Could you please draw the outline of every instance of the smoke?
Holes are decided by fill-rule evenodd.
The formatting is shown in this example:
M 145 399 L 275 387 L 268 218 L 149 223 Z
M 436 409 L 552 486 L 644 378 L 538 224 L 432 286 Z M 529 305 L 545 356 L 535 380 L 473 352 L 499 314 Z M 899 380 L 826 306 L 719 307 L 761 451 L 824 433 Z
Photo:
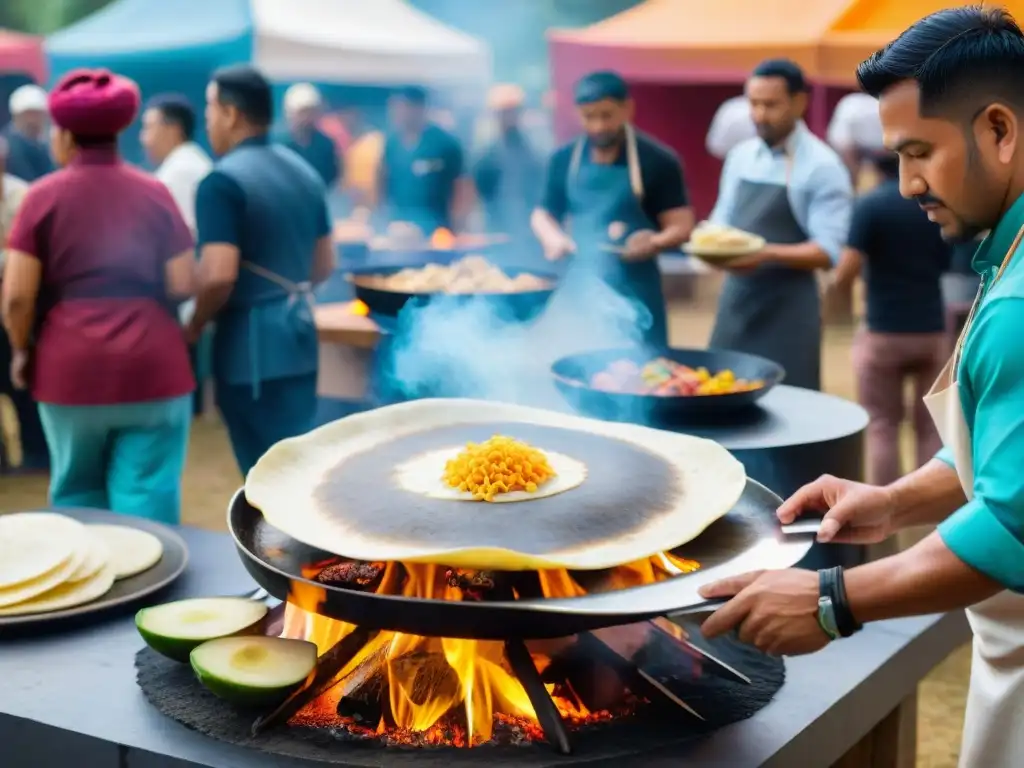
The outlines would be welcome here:
M 485 297 L 476 297 L 456 306 L 442 301 L 404 308 L 384 374 L 389 388 L 410 397 L 468 397 L 556 409 L 564 404 L 553 383 L 549 368 L 554 361 L 566 355 L 587 351 L 640 345 L 642 331 L 650 325 L 650 313 L 646 308 L 612 289 L 607 283 L 595 276 L 582 276 L 556 292 L 544 313 L 532 323 L 519 324 L 499 315 Z

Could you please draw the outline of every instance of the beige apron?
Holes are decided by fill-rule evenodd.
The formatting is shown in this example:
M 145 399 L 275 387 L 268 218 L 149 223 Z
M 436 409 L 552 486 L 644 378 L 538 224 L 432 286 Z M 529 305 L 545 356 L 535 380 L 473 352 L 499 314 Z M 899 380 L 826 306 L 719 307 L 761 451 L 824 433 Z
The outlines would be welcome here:
M 1024 764 L 1024 595 L 1005 591 L 966 610 L 974 634 L 971 675 L 959 768 L 1021 768 Z M 982 298 L 983 282 L 952 356 L 924 400 L 945 446 L 953 453 L 957 473 L 968 500 L 973 496 L 973 466 L 971 437 L 960 401 L 957 368 L 964 341 Z M 993 282 L 998 281 L 1024 236 L 1023 226 L 1006 255 Z

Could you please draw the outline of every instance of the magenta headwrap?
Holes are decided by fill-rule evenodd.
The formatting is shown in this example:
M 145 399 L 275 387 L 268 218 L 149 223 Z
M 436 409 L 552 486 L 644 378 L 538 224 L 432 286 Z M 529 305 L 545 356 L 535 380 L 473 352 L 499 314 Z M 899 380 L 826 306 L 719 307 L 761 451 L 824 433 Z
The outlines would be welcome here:
M 50 92 L 48 99 L 50 115 L 55 124 L 75 135 L 89 137 L 113 137 L 125 130 L 134 120 L 140 107 L 141 97 L 138 86 L 131 80 L 104 70 L 91 70 L 79 69 L 66 74 Z

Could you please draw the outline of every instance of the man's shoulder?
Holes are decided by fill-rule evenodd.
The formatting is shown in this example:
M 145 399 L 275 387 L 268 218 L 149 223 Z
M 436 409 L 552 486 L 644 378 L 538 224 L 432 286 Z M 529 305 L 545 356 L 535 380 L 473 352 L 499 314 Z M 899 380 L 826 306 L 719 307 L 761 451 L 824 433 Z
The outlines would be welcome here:
M 678 165 L 680 161 L 678 153 L 669 146 L 652 136 L 637 130 L 636 135 L 638 156 L 642 163 L 654 162 L 662 164 L 666 163 Z
M 549 164 L 551 168 L 563 168 L 567 170 L 571 162 L 572 157 L 580 139 L 575 139 L 559 146 L 550 154 Z
M 808 160 L 814 164 L 816 170 L 820 168 L 825 172 L 831 172 L 836 171 L 848 176 L 849 172 L 840 155 L 826 142 L 807 129 L 801 133 L 799 151 L 804 154 Z

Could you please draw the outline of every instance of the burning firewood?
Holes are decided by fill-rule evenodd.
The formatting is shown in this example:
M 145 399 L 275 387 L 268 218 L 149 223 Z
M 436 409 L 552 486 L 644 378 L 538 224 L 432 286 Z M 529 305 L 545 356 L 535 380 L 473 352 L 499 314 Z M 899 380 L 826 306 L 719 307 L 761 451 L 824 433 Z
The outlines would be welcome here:
M 500 573 L 492 571 L 482 571 L 448 568 L 445 572 L 445 581 L 450 588 L 459 589 L 462 593 L 463 598 L 468 600 L 481 601 L 488 599 L 494 599 L 492 593 L 503 586 Z
M 326 585 L 365 591 L 373 590 L 378 586 L 386 568 L 386 563 L 380 562 L 370 562 L 344 561 L 324 567 L 316 576 L 315 580 Z

